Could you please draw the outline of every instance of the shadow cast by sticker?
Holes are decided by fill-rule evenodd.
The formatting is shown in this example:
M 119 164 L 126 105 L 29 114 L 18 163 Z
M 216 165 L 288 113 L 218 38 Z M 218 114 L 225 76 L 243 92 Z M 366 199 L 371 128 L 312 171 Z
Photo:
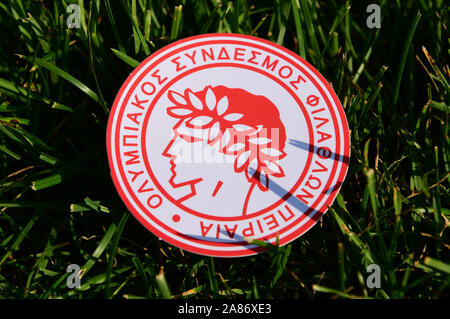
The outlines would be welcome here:
M 311 152 L 311 148 L 313 153 L 317 153 L 320 147 L 313 145 L 312 145 L 308 143 L 293 139 L 289 139 L 289 144 L 294 146 L 295 147 Z M 332 152 L 331 153 L 330 159 L 331 158 L 336 161 L 336 160 L 348 165 L 350 159 L 348 156 Z

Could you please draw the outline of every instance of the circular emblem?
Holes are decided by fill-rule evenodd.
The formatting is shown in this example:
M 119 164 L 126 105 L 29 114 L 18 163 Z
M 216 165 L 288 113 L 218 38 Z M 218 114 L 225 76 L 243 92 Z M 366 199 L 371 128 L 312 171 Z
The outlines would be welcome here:
M 192 37 L 173 43 L 151 55 L 135 69 L 122 86 L 115 100 L 108 122 L 107 139 L 108 154 L 112 177 L 120 196 L 134 216 L 149 230 L 162 239 L 180 248 L 203 255 L 230 257 L 252 255 L 264 250 L 249 239 L 254 239 L 285 245 L 301 235 L 314 225 L 332 203 L 346 175 L 350 153 L 350 143 L 348 126 L 341 104 L 327 81 L 309 64 L 293 52 L 273 43 L 253 37 L 233 34 L 211 34 Z

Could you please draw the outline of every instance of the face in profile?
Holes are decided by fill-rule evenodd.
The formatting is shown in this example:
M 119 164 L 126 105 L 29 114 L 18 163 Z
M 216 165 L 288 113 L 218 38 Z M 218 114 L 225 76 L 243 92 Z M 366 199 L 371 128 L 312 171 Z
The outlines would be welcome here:
M 201 91 L 195 92 L 188 89 L 181 93 L 169 90 L 168 96 L 173 105 L 167 108 L 167 114 L 179 120 L 173 128 L 173 136 L 163 153 L 170 161 L 172 174 L 169 183 L 173 188 L 190 187 L 190 192 L 177 201 L 194 210 L 223 216 L 240 216 L 248 214 L 247 207 L 253 191 L 263 192 L 268 191 L 271 179 L 284 177 L 284 173 L 279 161 L 287 155 L 283 152 L 286 139 L 286 134 L 277 109 L 273 103 L 264 96 L 252 94 L 244 90 L 219 86 L 214 87 L 208 86 Z

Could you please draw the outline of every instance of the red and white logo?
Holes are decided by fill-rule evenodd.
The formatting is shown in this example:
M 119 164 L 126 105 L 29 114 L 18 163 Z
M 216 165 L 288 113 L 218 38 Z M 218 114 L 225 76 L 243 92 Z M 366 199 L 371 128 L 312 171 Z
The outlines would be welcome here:
M 341 104 L 329 84 L 312 66 L 292 52 L 276 44 L 254 37 L 232 34 L 211 34 L 192 37 L 171 44 L 151 55 L 135 69 L 120 89 L 109 118 L 107 137 L 109 162 L 114 183 L 121 197 L 135 217 L 148 229 L 160 238 L 182 249 L 205 255 L 231 257 L 252 255 L 265 250 L 247 241 L 253 239 L 285 245 L 303 234 L 317 222 L 334 200 L 346 175 L 350 153 L 350 143 L 348 126 Z

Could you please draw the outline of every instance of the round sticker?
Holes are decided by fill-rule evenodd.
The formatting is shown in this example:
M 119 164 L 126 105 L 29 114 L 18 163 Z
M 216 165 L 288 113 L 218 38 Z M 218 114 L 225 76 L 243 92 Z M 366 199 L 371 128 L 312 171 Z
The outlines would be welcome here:
M 127 207 L 146 228 L 160 238 L 175 246 L 202 255 L 232 257 L 252 255 L 265 250 L 251 241 L 255 239 L 274 244 L 285 245 L 302 235 L 317 222 L 334 200 L 346 175 L 350 153 L 349 129 L 343 109 L 334 91 L 318 71 L 296 54 L 274 43 L 254 37 L 234 34 L 208 34 L 177 41 L 152 54 L 135 69 L 122 86 L 115 100 L 108 122 L 107 141 L 109 163 L 114 184 Z

